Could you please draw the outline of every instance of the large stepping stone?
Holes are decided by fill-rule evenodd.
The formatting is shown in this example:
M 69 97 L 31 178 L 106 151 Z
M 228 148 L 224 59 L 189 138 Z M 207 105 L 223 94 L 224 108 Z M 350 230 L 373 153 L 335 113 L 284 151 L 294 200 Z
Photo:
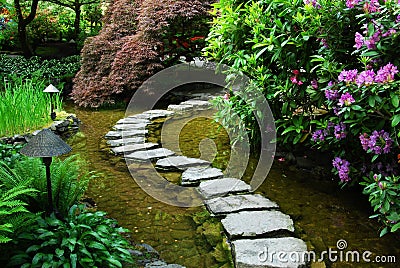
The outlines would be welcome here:
M 221 196 L 225 196 L 229 194 L 249 192 L 251 189 L 250 185 L 241 180 L 234 178 L 224 178 L 208 181 L 204 181 L 200 183 L 198 189 L 202 196 L 206 199 L 208 199 Z
M 139 123 L 135 124 L 117 124 L 112 128 L 118 131 L 119 130 L 139 130 L 144 129 L 146 128 L 148 124 L 142 123 Z
M 309 260 L 307 259 L 308 255 L 307 247 L 305 242 L 297 238 L 289 237 L 283 237 L 281 238 L 251 239 L 237 240 L 232 242 L 232 249 L 235 266 L 237 268 L 263 268 L 267 267 L 278 268 L 292 268 L 305 267 Z
M 134 160 L 143 162 L 146 161 L 152 161 L 158 159 L 167 157 L 175 155 L 175 152 L 172 151 L 164 148 L 158 148 L 156 149 L 149 150 L 143 151 L 138 151 L 128 155 L 125 155 L 125 159 L 126 158 L 130 160 Z
M 237 213 L 229 214 L 223 219 L 221 221 L 228 235 L 231 239 L 240 238 L 244 238 L 260 236 L 274 235 L 280 231 L 290 232 L 294 232 L 294 227 L 292 219 L 287 215 L 279 211 L 243 211 Z
M 185 101 L 180 104 L 183 105 L 190 105 L 194 107 L 196 109 L 207 109 L 211 107 L 213 105 L 210 102 L 202 100 L 198 100 L 192 99 L 191 100 Z
M 108 144 L 112 147 L 116 147 L 124 145 L 132 144 L 143 143 L 145 142 L 145 137 L 141 136 L 139 136 L 137 137 L 128 138 L 122 139 L 112 140 L 108 140 L 107 143 Z
M 167 110 L 170 111 L 180 112 L 184 112 L 188 111 L 193 110 L 193 105 L 184 104 L 174 105 L 172 104 L 168 106 Z
M 143 143 L 139 144 L 131 144 L 125 145 L 118 147 L 112 148 L 111 151 L 115 154 L 119 155 L 120 154 L 125 154 L 134 152 L 139 151 L 141 151 L 154 148 L 160 146 L 156 143 Z
M 208 161 L 203 160 L 195 158 L 191 158 L 184 156 L 172 156 L 174 157 L 170 157 L 158 160 L 156 164 L 156 168 L 164 170 L 185 170 L 191 167 L 206 167 L 212 164 Z
M 221 170 L 216 168 L 206 167 L 191 167 L 182 173 L 181 184 L 183 186 L 197 186 L 199 185 L 201 181 L 206 180 L 218 179 L 223 177 L 223 174 Z
M 116 124 L 150 124 L 151 122 L 151 121 L 147 119 L 133 118 L 128 117 L 126 118 L 125 118 L 118 120 Z
M 151 120 L 164 117 L 172 116 L 174 113 L 173 111 L 161 110 L 148 110 L 150 111 L 143 112 L 143 113 L 127 117 L 129 118 L 144 119 Z
M 145 136 L 148 132 L 148 130 L 144 129 L 136 129 L 138 130 L 120 131 L 109 131 L 105 136 L 106 139 L 119 139 L 123 137 L 126 138 L 138 136 Z
M 236 195 L 224 197 L 219 197 L 205 201 L 205 203 L 210 212 L 216 215 L 226 214 L 231 213 L 237 212 L 245 210 L 250 210 L 273 209 L 277 209 L 280 207 L 276 203 L 258 194 L 248 194 L 244 195 Z

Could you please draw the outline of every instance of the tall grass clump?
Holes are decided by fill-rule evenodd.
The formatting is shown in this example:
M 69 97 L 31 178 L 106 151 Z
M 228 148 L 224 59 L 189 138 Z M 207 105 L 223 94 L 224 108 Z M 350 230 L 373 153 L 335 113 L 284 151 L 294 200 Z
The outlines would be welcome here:
M 47 85 L 42 81 L 36 81 L 28 79 L 24 80 L 14 77 L 13 81 L 5 83 L 4 87 L 4 91 L 0 91 L 0 136 L 9 136 L 29 132 L 43 127 L 51 122 L 50 113 L 51 113 L 50 98 L 50 94 L 42 92 Z M 59 93 L 52 96 L 52 101 L 55 110 L 62 110 L 62 104 Z

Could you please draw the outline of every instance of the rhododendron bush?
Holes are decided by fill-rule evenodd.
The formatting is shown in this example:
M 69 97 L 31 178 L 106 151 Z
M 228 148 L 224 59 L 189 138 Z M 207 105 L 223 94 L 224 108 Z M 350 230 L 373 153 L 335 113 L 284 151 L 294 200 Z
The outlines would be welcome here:
M 194 57 L 199 55 L 204 43 L 204 36 L 208 33 L 209 1 L 204 0 L 184 1 L 163 0 L 159 1 L 147 0 L 134 1 L 130 0 L 116 0 L 109 6 L 103 19 L 103 27 L 98 36 L 88 38 L 82 50 L 82 67 L 75 79 L 72 97 L 78 105 L 88 107 L 98 107 L 104 104 L 113 103 L 117 100 L 129 99 L 135 91 L 145 80 L 158 71 L 174 64 L 182 57 L 189 61 Z
M 400 0 L 344 0 L 340 1 L 326 0 L 271 0 L 255 1 L 221 0 L 213 6 L 215 18 L 207 42 L 205 52 L 208 57 L 231 66 L 230 73 L 244 73 L 250 77 L 252 90 L 262 91 L 268 100 L 276 120 L 278 144 L 290 148 L 294 146 L 312 147 L 332 154 L 332 170 L 341 186 L 359 184 L 364 185 L 364 193 L 368 195 L 375 214 L 382 224 L 381 235 L 400 229 L 400 202 L 398 198 L 400 191 L 399 178 L 400 94 L 399 70 L 400 66 Z M 229 111 L 234 109 L 254 126 L 255 116 L 248 116 L 253 109 L 251 105 L 244 106 L 231 92 L 229 100 L 220 98 L 218 107 L 222 107 L 217 117 L 229 127 L 235 127 L 234 117 L 229 121 Z M 258 140 L 252 129 L 249 134 L 254 140 Z

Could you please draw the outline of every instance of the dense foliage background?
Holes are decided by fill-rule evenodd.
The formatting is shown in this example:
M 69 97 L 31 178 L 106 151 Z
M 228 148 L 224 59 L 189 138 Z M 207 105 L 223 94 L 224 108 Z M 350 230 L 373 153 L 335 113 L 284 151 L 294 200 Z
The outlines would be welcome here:
M 400 119 L 398 69 L 400 6 L 398 1 L 358 0 L 339 1 L 323 0 L 298 0 L 292 1 L 278 0 L 245 1 L 233 0 L 221 0 L 213 6 L 215 17 L 207 40 L 206 55 L 212 59 L 230 66 L 233 74 L 243 73 L 251 77 L 250 89 L 262 92 L 268 100 L 276 120 L 278 144 L 290 148 L 297 146 L 312 147 L 332 153 L 332 171 L 338 175 L 341 184 L 348 185 L 362 183 L 377 216 L 383 224 L 382 235 L 389 231 L 394 232 L 400 228 L 400 203 L 397 198 L 400 192 L 398 159 L 400 151 L 398 144 Z M 220 112 L 217 117 L 229 128 L 235 128 L 234 116 L 229 120 L 232 108 L 247 121 L 249 135 L 256 141 L 258 133 L 252 129 L 256 124 L 252 106 L 231 94 L 230 99 L 219 99 Z

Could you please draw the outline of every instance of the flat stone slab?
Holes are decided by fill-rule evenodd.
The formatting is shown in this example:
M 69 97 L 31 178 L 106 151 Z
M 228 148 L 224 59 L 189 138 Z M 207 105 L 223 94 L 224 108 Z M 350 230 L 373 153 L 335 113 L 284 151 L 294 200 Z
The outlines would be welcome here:
M 250 185 L 241 180 L 234 178 L 224 178 L 220 179 L 217 179 L 209 181 L 205 181 L 201 182 L 198 188 L 199 191 L 205 199 L 208 199 L 221 196 L 225 196 L 232 193 L 240 193 L 249 192 L 251 189 Z
M 307 259 L 308 253 L 306 243 L 298 238 L 288 237 L 284 237 L 280 238 L 252 239 L 237 240 L 232 242 L 232 249 L 235 266 L 237 268 L 263 268 L 267 267 L 276 268 L 292 268 L 303 267 L 310 261 Z
M 124 123 L 126 124 L 118 124 L 113 127 L 114 130 L 139 130 L 144 129 L 146 128 L 148 124 L 144 123 L 140 123 L 130 124 Z
M 107 143 L 108 144 L 112 147 L 116 147 L 124 145 L 132 144 L 143 143 L 145 142 L 145 137 L 141 136 L 139 136 L 137 137 L 128 138 L 122 139 L 112 140 L 108 140 Z
M 148 130 L 144 129 L 137 129 L 137 130 L 119 131 L 109 131 L 105 136 L 106 139 L 119 139 L 123 137 L 126 138 L 138 136 L 145 136 L 148 132 Z
M 191 167 L 182 173 L 181 184 L 183 186 L 195 186 L 199 185 L 200 182 L 204 180 L 209 180 L 222 178 L 224 174 L 222 172 L 220 169 L 208 167 Z
M 111 151 L 115 154 L 125 154 L 134 152 L 139 151 L 141 151 L 154 148 L 160 146 L 156 143 L 141 143 L 137 144 L 131 144 L 125 145 L 118 147 L 112 148 Z
M 183 105 L 190 105 L 194 107 L 195 108 L 206 109 L 211 107 L 213 105 L 210 102 L 202 100 L 198 100 L 192 99 L 191 100 L 185 101 L 180 104 Z
M 204 201 L 209 211 L 216 215 L 226 214 L 231 213 L 237 212 L 245 210 L 250 210 L 273 209 L 277 209 L 279 208 L 278 204 L 266 198 L 259 194 L 248 194 L 244 195 L 236 195 L 224 197 L 219 197 Z
M 242 211 L 237 213 L 229 214 L 225 218 L 221 220 L 221 222 L 230 238 L 235 238 L 254 237 L 264 235 L 272 235 L 278 231 L 285 231 L 294 232 L 294 227 L 292 219 L 287 215 L 279 211 Z
M 176 264 L 167 264 L 166 262 L 159 260 L 155 261 L 150 263 L 148 263 L 143 267 L 148 268 L 184 268 L 186 267 Z
M 125 156 L 125 158 L 127 158 L 131 160 L 144 161 L 150 161 L 175 155 L 175 152 L 172 151 L 164 148 L 159 148 L 150 150 L 142 151 L 137 151 Z
M 175 113 L 172 111 L 163 110 L 159 109 L 160 110 L 151 110 L 143 112 L 143 113 L 127 117 L 130 118 L 143 119 L 152 120 L 158 118 L 166 117 L 171 116 Z
M 212 164 L 208 161 L 203 160 L 195 158 L 191 158 L 183 156 L 172 156 L 174 157 L 170 157 L 158 160 L 156 164 L 156 168 L 164 170 L 185 170 L 191 167 L 206 167 Z
M 169 105 L 167 109 L 168 111 L 183 112 L 193 110 L 193 105 L 182 104 L 176 105 L 170 104 L 172 105 Z
M 146 119 L 134 118 L 128 117 L 126 118 L 125 118 L 118 120 L 116 124 L 150 124 L 151 122 L 150 120 Z

